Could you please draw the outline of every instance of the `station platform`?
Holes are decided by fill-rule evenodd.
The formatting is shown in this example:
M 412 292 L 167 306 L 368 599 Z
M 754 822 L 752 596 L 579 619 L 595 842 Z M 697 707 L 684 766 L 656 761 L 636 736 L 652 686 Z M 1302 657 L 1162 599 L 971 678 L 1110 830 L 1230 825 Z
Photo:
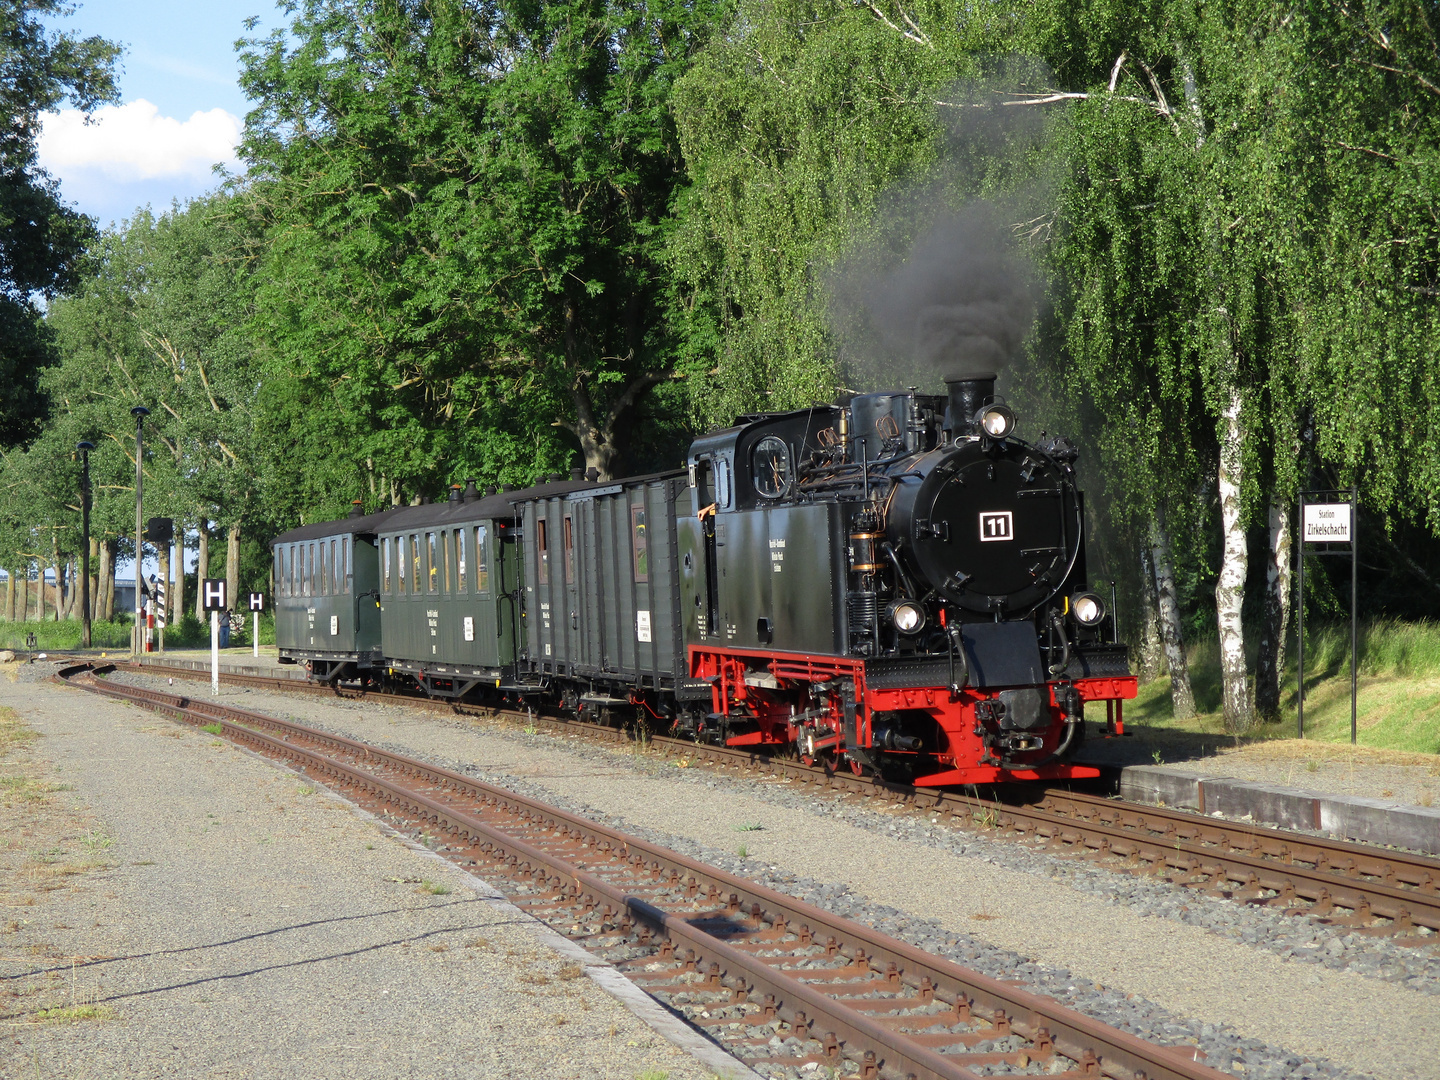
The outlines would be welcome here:
M 1100 767 L 1105 790 L 1127 801 L 1174 808 L 1323 834 L 1331 837 L 1440 855 L 1440 780 L 1440 755 L 1389 754 L 1364 748 L 1289 740 L 1232 747 L 1206 746 L 1188 760 L 1145 761 L 1142 755 L 1152 752 L 1142 728 L 1136 738 L 1087 745 L 1075 760 Z
M 253 654 L 250 648 L 224 649 L 220 651 L 220 669 L 222 673 L 305 681 L 305 666 L 298 664 L 280 664 L 275 649 L 262 646 L 258 657 Z M 210 671 L 211 655 L 208 649 L 186 649 L 142 654 L 137 662 L 143 666 L 176 667 L 205 672 Z M 117 655 L 111 658 L 130 661 L 129 653 Z

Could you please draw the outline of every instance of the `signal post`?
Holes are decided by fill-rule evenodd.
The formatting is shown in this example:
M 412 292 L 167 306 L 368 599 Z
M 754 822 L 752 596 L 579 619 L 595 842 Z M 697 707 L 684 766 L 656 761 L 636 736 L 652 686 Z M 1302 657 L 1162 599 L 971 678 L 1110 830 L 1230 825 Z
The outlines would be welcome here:
M 221 611 L 228 610 L 227 583 L 226 579 L 204 579 L 201 586 L 203 610 L 210 612 L 211 628 L 211 670 L 212 693 L 219 695 L 219 620 Z

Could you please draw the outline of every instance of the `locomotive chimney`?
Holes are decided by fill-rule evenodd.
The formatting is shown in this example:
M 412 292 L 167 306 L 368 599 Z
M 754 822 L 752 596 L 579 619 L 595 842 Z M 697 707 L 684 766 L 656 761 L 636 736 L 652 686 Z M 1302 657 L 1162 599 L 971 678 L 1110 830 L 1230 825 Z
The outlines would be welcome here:
M 995 373 L 973 373 L 946 380 L 948 397 L 943 426 L 951 439 L 972 433 L 973 429 L 972 421 L 975 414 L 982 406 L 993 400 L 996 380 Z

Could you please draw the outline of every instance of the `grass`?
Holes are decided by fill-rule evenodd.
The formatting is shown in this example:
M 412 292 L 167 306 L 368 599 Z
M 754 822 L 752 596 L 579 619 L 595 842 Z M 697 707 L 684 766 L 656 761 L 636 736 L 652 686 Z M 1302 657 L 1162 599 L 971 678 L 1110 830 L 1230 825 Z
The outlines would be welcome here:
M 221 724 L 217 722 L 204 725 L 201 726 L 200 730 L 218 736 L 223 734 L 223 728 Z
M 59 1007 L 39 1010 L 34 1014 L 37 1021 L 48 1022 L 74 1022 L 88 1020 L 103 1020 L 115 1018 L 117 1014 L 109 1006 L 94 1004 L 81 1004 L 70 1007 Z
M 420 884 L 420 888 L 416 891 L 427 893 L 431 895 L 446 895 L 452 892 L 450 887 L 442 883 L 424 880 Z
M 1381 620 L 1360 625 L 1357 673 L 1357 742 L 1366 747 L 1415 755 L 1440 755 L 1440 623 Z M 1345 624 L 1306 628 L 1305 743 L 1347 743 L 1350 735 L 1349 626 Z M 1216 736 L 1216 746 L 1226 738 L 1221 714 L 1222 702 L 1218 645 L 1212 640 L 1193 645 L 1187 652 L 1198 716 L 1181 722 L 1173 718 L 1168 675 L 1142 685 L 1137 699 L 1125 705 L 1127 725 L 1192 736 Z M 1294 739 L 1297 728 L 1297 696 L 1294 642 L 1287 651 L 1288 667 L 1283 687 L 1279 722 L 1259 725 L 1246 735 L 1252 739 Z
M 25 650 L 27 634 L 34 633 L 36 637 L 36 648 L 41 651 L 66 651 L 80 648 L 82 626 L 79 619 L 55 621 L 49 619 L 37 621 L 10 622 L 0 621 L 0 649 Z M 92 621 L 92 648 L 127 651 L 131 643 L 131 617 Z M 210 639 L 209 624 L 196 620 L 192 612 L 187 612 L 178 624 L 166 629 L 166 645 L 168 649 L 208 647 Z M 260 642 L 262 646 L 274 644 L 273 614 L 263 613 L 260 624 Z M 250 647 L 252 622 L 248 617 L 244 631 L 231 635 L 230 648 Z

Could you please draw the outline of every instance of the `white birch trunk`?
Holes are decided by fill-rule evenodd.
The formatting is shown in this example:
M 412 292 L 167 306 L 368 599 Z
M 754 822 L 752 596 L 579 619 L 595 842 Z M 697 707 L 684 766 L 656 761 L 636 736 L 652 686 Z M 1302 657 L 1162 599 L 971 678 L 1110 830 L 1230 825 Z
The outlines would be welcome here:
M 1158 515 L 1152 523 L 1150 540 L 1161 636 L 1170 676 L 1173 714 L 1178 719 L 1186 719 L 1195 715 L 1194 699 L 1188 669 L 1171 558 L 1168 534 L 1162 517 Z
M 1285 667 L 1290 609 L 1292 541 L 1289 504 L 1272 493 L 1269 503 L 1269 544 L 1266 565 L 1265 611 L 1257 667 L 1256 690 L 1256 710 L 1260 717 L 1267 720 L 1279 719 L 1282 680 Z
M 1138 650 L 1138 664 L 1141 680 L 1146 683 L 1159 677 L 1165 669 L 1163 637 L 1161 633 L 1158 608 L 1158 597 L 1150 550 L 1142 546 L 1140 553 L 1141 598 L 1142 606 L 1141 635 Z
M 1247 567 L 1246 537 L 1242 522 L 1243 443 L 1244 435 L 1241 417 L 1242 398 L 1239 390 L 1231 388 L 1229 401 L 1221 415 L 1218 491 L 1222 523 L 1222 561 L 1215 592 L 1223 694 L 1223 713 L 1226 730 L 1232 733 L 1242 733 L 1252 727 L 1254 716 L 1248 680 L 1242 613 Z

